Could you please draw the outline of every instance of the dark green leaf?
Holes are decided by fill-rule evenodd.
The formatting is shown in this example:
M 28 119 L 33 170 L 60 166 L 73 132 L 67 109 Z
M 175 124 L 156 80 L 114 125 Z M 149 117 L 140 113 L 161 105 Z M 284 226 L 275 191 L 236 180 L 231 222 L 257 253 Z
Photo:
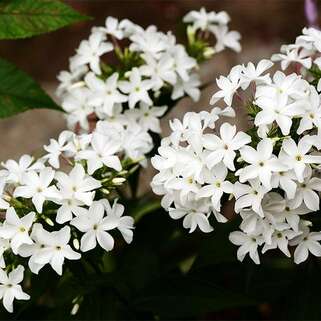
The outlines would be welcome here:
M 4 118 L 31 109 L 45 108 L 63 111 L 42 89 L 32 78 L 12 64 L 0 58 L 0 80 L 1 78 L 0 87 L 0 118 Z
M 90 18 L 80 14 L 65 4 L 59 1 L 39 0 L 2 0 L 0 3 L 0 39 L 16 39 L 29 37 L 53 31 L 73 23 L 89 19 Z

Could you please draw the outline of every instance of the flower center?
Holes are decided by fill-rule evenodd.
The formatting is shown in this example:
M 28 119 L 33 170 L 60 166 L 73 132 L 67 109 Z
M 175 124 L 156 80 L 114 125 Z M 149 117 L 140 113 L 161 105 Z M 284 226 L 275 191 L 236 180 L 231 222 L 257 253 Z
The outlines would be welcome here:
M 96 224 L 94 224 L 93 227 L 94 230 L 97 230 L 98 229 L 98 225 Z
M 216 187 L 220 188 L 221 186 L 221 182 L 217 181 L 215 184 Z
M 140 91 L 140 87 L 135 87 L 135 91 L 138 92 Z
M 60 251 L 61 250 L 61 246 L 56 246 L 56 250 Z
M 19 229 L 19 231 L 23 233 L 27 231 L 26 230 L 25 227 L 21 226 Z
M 282 238 L 282 233 L 278 232 L 280 233 L 277 233 L 277 237 L 280 238 Z
M 264 166 L 264 162 L 262 160 L 260 163 L 259 161 L 259 166 L 262 167 Z
M 300 155 L 296 155 L 295 159 L 298 161 L 302 161 L 302 156 Z

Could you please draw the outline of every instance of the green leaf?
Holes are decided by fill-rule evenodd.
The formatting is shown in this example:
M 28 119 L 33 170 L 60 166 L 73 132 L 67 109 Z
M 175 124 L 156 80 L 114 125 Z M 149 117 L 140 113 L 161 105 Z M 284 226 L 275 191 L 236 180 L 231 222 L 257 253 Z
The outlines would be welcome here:
M 89 17 L 82 15 L 60 1 L 42 0 L 2 0 L 0 3 L 0 39 L 16 39 L 29 37 L 53 31 L 79 21 L 88 20 Z
M 12 64 L 0 58 L 0 80 L 1 78 L 0 87 L 0 118 L 5 118 L 30 109 L 47 108 L 62 111 L 62 110 L 44 91 L 32 78 Z

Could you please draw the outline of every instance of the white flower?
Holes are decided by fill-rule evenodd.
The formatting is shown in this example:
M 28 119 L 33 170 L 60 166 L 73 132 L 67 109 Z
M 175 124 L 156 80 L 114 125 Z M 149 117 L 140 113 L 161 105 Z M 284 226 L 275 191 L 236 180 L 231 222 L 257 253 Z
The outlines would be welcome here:
M 208 206 L 207 201 L 199 201 L 197 202 L 189 202 L 183 205 L 176 204 L 176 208 L 169 208 L 169 213 L 170 217 L 176 220 L 184 217 L 183 224 L 184 228 L 189 229 L 189 234 L 196 230 L 197 226 L 203 233 L 208 233 L 213 231 L 213 227 L 210 224 L 208 220 Z
M 264 215 L 261 204 L 264 196 L 268 191 L 265 187 L 260 184 L 259 180 L 249 180 L 250 185 L 245 184 L 241 184 L 237 181 L 234 185 L 234 195 L 236 199 L 235 206 L 235 211 L 238 212 L 242 209 L 250 207 L 258 214 L 263 217 Z
M 314 163 L 315 164 L 321 164 L 321 156 L 311 155 L 307 155 L 311 148 L 311 140 L 309 136 L 304 136 L 297 145 L 291 137 L 283 141 L 282 148 L 280 155 L 280 159 L 289 166 L 289 168 L 293 169 L 296 175 L 299 182 L 303 182 L 303 174 L 308 164 Z
M 138 68 L 134 67 L 132 70 L 129 77 L 129 81 L 119 81 L 119 87 L 124 93 L 128 94 L 129 108 L 134 108 L 137 103 L 141 101 L 149 105 L 153 104 L 151 99 L 147 91 L 152 88 L 153 84 L 151 80 L 142 80 L 142 78 Z
M 186 23 L 192 23 L 194 31 L 199 29 L 203 31 L 209 30 L 209 27 L 214 24 L 226 24 L 229 22 L 230 18 L 228 14 L 224 11 L 217 13 L 213 11 L 209 12 L 206 12 L 206 10 L 203 6 L 199 11 L 195 11 L 195 10 L 189 12 L 184 16 L 183 21 Z
M 3 200 L 4 196 L 3 194 L 4 190 L 5 186 L 6 186 L 5 182 L 1 182 L 0 180 L 0 209 L 8 209 L 10 205 L 4 198 Z
M 168 47 L 168 40 L 165 34 L 158 32 L 156 26 L 149 26 L 146 30 L 140 29 L 142 30 L 137 30 L 134 34 L 130 36 L 131 43 L 129 49 L 133 51 L 136 51 L 150 54 L 157 59 L 159 59 L 163 51 L 165 51 Z
M 46 200 L 58 197 L 57 196 L 57 190 L 55 186 L 49 186 L 52 182 L 55 175 L 55 171 L 48 167 L 41 169 L 38 175 L 35 171 L 28 172 L 23 176 L 22 183 L 25 185 L 19 186 L 15 189 L 14 193 L 14 197 L 32 198 L 32 201 L 38 213 L 42 213 L 43 204 Z
M 88 116 L 94 112 L 94 108 L 87 102 L 90 96 L 90 92 L 88 88 L 83 87 L 81 88 L 77 88 L 70 90 L 68 94 L 64 98 L 62 105 L 63 109 L 67 112 L 67 116 L 68 126 L 72 129 L 78 122 L 81 127 L 88 131 L 89 127 L 88 120 Z
M 197 66 L 196 60 L 188 55 L 185 49 L 182 45 L 176 45 L 171 49 L 172 57 L 174 61 L 173 63 L 174 65 L 174 69 L 180 78 L 184 81 L 188 81 L 190 77 L 189 73 L 190 71 L 191 70 Z
M 269 84 L 271 81 L 269 74 L 262 75 L 265 71 L 269 69 L 273 64 L 271 61 L 264 59 L 260 61 L 259 62 L 255 68 L 255 65 L 251 62 L 250 62 L 245 66 L 243 67 L 242 74 L 241 86 L 243 90 L 247 89 L 251 82 L 253 81 L 257 84 Z
M 47 154 L 42 158 L 49 161 L 48 162 L 51 166 L 55 168 L 59 168 L 60 165 L 59 158 L 62 153 L 70 148 L 70 144 L 69 141 L 72 136 L 72 132 L 68 131 L 63 131 L 59 136 L 58 141 L 54 139 L 50 139 L 50 144 L 43 147 L 47 152 L 49 154 Z
M 281 94 L 277 93 L 277 94 L 269 96 L 270 97 L 264 96 L 258 97 L 256 100 L 256 104 L 262 109 L 255 117 L 254 125 L 259 126 L 272 124 L 275 121 L 281 129 L 283 135 L 288 135 L 290 131 L 292 124 L 292 119 L 294 116 L 298 116 L 304 113 L 304 109 L 302 105 L 295 102 L 288 104 L 288 98 L 285 94 Z
M 13 313 L 13 299 L 22 300 L 29 300 L 30 296 L 23 291 L 19 283 L 23 282 L 24 267 L 21 265 L 19 265 L 7 275 L 7 274 L 4 270 L 0 269 L 0 297 L 3 301 L 3 305 L 8 312 Z
M 100 57 L 104 54 L 113 50 L 113 45 L 109 42 L 104 42 L 105 38 L 104 34 L 101 32 L 95 32 L 90 35 L 89 40 L 83 40 L 80 44 L 79 48 L 77 49 L 77 53 L 71 60 L 71 69 L 73 69 L 84 65 L 89 64 L 92 71 L 99 75 L 101 74 L 100 63 Z
M 146 54 L 143 54 L 142 57 L 145 61 L 146 64 L 140 67 L 139 69 L 142 75 L 145 76 L 150 77 L 153 84 L 153 90 L 156 91 L 160 89 L 164 84 L 165 81 L 173 86 L 176 82 L 177 76 L 174 69 L 174 59 L 168 54 L 163 55 L 159 61 L 158 61 L 150 55 Z
M 115 217 L 104 216 L 105 212 L 104 205 L 100 202 L 94 202 L 90 207 L 87 213 L 74 218 L 71 222 L 71 225 L 75 226 L 79 230 L 84 233 L 81 239 L 81 251 L 85 252 L 95 248 L 97 244 L 97 240 L 100 246 L 107 251 L 111 251 L 114 246 L 114 238 L 106 231 L 109 231 L 116 228 L 118 222 L 113 218 Z
M 229 106 L 231 106 L 234 95 L 240 86 L 240 79 L 243 66 L 236 66 L 231 69 L 230 75 L 229 73 L 228 77 L 220 76 L 220 78 L 216 80 L 217 86 L 221 89 L 213 95 L 210 101 L 210 104 L 214 104 L 219 100 L 223 98 L 225 103 Z
M 179 98 L 184 96 L 184 92 L 185 93 L 192 98 L 194 102 L 198 101 L 201 93 L 199 87 L 201 83 L 199 77 L 196 73 L 192 73 L 187 81 L 183 81 L 180 77 L 177 78 L 177 82 L 175 83 L 171 97 L 171 99 L 175 100 Z
M 300 45 L 304 45 L 307 43 L 309 43 L 315 47 L 318 52 L 321 52 L 321 34 L 320 30 L 317 29 L 312 27 L 309 28 L 305 27 L 302 31 L 303 35 L 300 36 L 296 38 L 296 43 Z
M 321 191 L 321 179 L 316 177 L 311 177 L 312 173 L 311 169 L 309 169 L 307 175 L 303 181 L 302 183 L 298 183 L 294 199 L 293 200 L 294 204 L 297 206 L 301 205 L 304 201 L 304 203 L 311 211 L 317 211 L 319 208 L 320 198 L 318 193 L 316 193 Z
M 291 240 L 290 245 L 297 245 L 297 246 L 294 253 L 294 260 L 296 264 L 303 262 L 308 258 L 309 252 L 314 255 L 320 258 L 321 254 L 321 246 L 319 242 L 317 242 L 321 240 L 321 232 L 310 232 L 309 228 L 303 225 L 302 230 L 303 233 Z
M 58 74 L 57 78 L 60 82 L 60 83 L 56 91 L 57 96 L 60 97 L 62 96 L 72 88 L 78 85 L 77 83 L 84 74 L 88 71 L 88 67 L 86 66 L 82 66 L 77 68 L 70 72 L 66 71 L 62 71 Z
M 262 250 L 263 255 L 267 250 L 274 249 L 279 248 L 286 256 L 290 257 L 291 255 L 288 249 L 288 244 L 290 239 L 294 238 L 294 237 L 298 234 L 293 231 L 289 229 L 290 230 L 279 231 L 275 231 L 273 232 L 271 240 L 272 240 L 271 244 L 265 244 Z
M 10 248 L 10 241 L 6 239 L 2 238 L 0 238 L 0 268 L 5 268 L 6 266 L 6 264 L 3 256 L 4 252 Z
M 300 216 L 301 215 L 307 214 L 311 212 L 311 210 L 303 204 L 302 204 L 298 206 L 295 201 L 296 200 L 287 200 L 287 201 L 283 210 L 273 214 L 274 217 L 277 221 L 282 222 L 287 222 L 290 227 L 296 232 L 300 231 L 299 230 Z
M 113 141 L 108 141 L 105 136 L 95 132 L 92 136 L 91 145 L 92 149 L 90 149 L 79 152 L 77 157 L 80 159 L 86 159 L 88 167 L 88 173 L 91 175 L 98 169 L 104 166 L 104 165 L 111 168 L 115 169 L 116 171 L 120 171 L 122 167 L 118 156 L 114 155 L 118 151 L 120 146 L 115 144 Z
M 68 175 L 62 172 L 57 172 L 55 177 L 58 182 L 57 186 L 59 190 L 59 195 L 60 197 L 53 202 L 63 205 L 58 209 L 57 214 L 56 221 L 61 224 L 71 220 L 73 216 L 73 214 L 77 216 L 81 214 L 84 210 L 79 206 L 85 205 L 90 206 L 94 198 L 95 192 L 93 191 L 101 186 L 100 182 L 92 177 L 86 174 L 84 169 L 82 165 L 76 164 L 75 166 Z
M 80 259 L 81 255 L 73 250 L 68 243 L 70 239 L 70 227 L 66 226 L 58 231 L 49 232 L 43 229 L 43 227 L 38 223 L 34 225 L 35 235 L 35 241 L 39 244 L 38 249 L 33 255 L 34 263 L 44 266 L 46 264 L 50 264 L 57 274 L 62 275 L 62 268 L 65 258 L 72 260 L 76 260 Z
M 118 73 L 114 73 L 104 81 L 100 78 L 96 77 L 94 73 L 88 73 L 85 77 L 85 81 L 87 85 L 91 90 L 91 94 L 88 100 L 88 104 L 89 104 L 95 107 L 99 107 L 99 111 L 104 113 L 109 116 L 112 116 L 114 112 L 114 108 L 115 104 L 127 102 L 127 96 L 120 93 L 118 89 Z
M 134 118 L 143 129 L 147 131 L 149 130 L 156 133 L 161 133 L 160 123 L 159 118 L 163 116 L 167 109 L 167 106 L 149 106 L 148 104 L 141 102 L 139 106 L 140 108 L 136 108 L 131 110 L 127 110 L 126 113 L 129 116 Z
M 307 81 L 303 79 L 295 73 L 287 75 L 280 71 L 277 71 L 273 76 L 273 80 L 271 84 L 258 86 L 255 93 L 256 97 L 274 97 L 274 95 L 280 94 L 288 97 L 296 99 L 301 98 L 305 98 L 308 94 L 307 90 L 311 87 Z
M 117 203 L 117 200 L 115 200 L 112 207 L 111 208 L 109 201 L 106 199 L 104 199 L 100 201 L 103 205 L 107 214 L 109 222 L 114 221 L 116 227 L 120 232 L 125 240 L 128 244 L 132 242 L 133 236 L 134 223 L 134 219 L 132 217 L 128 216 L 123 216 L 124 211 L 125 209 L 123 205 Z
M 273 172 L 272 177 L 271 184 L 273 188 L 278 188 L 278 187 L 282 188 L 285 192 L 288 199 L 293 199 L 295 194 L 297 185 L 295 181 L 296 181 L 297 178 L 293 170 L 289 170 L 285 171 Z
M 260 261 L 258 253 L 258 246 L 262 244 L 263 240 L 261 236 L 253 234 L 247 234 L 240 231 L 235 231 L 231 233 L 230 232 L 229 239 L 233 244 L 238 245 L 240 246 L 237 252 L 237 256 L 238 260 L 242 262 L 244 259 L 247 253 L 248 253 L 250 257 L 256 264 L 260 264 Z
M 206 185 L 200 188 L 196 196 L 200 198 L 207 197 L 211 197 L 211 201 L 213 206 L 215 210 L 220 211 L 221 205 L 221 199 L 224 193 L 229 194 L 233 192 L 233 185 L 230 181 L 225 180 L 228 172 L 225 166 L 221 163 L 215 166 L 214 166 L 209 177 L 205 181 Z
M 299 127 L 296 132 L 301 135 L 304 131 L 309 130 L 315 127 L 319 130 L 317 131 L 320 132 L 321 128 L 321 114 L 320 99 L 318 94 L 314 87 L 311 87 L 311 90 L 310 94 L 305 111 L 302 118 L 301 118 Z
M 226 47 L 227 47 L 237 52 L 241 52 L 241 46 L 239 40 L 240 42 L 241 37 L 240 33 L 236 31 L 229 31 L 228 27 L 225 25 L 220 25 L 218 26 L 211 26 L 210 29 L 215 36 L 216 36 L 217 42 L 214 48 L 216 52 L 220 52 L 221 51 Z
M 111 35 L 116 38 L 120 40 L 123 39 L 124 35 L 121 25 L 117 19 L 113 17 L 110 16 L 106 18 L 105 25 L 106 27 L 102 29 L 108 34 Z
M 298 63 L 302 65 L 307 69 L 311 68 L 312 62 L 311 57 L 308 56 L 310 52 L 303 49 L 303 50 L 299 48 L 290 48 L 287 46 L 282 46 L 281 49 L 282 53 L 277 54 L 273 54 L 271 58 L 272 61 L 281 61 L 281 66 L 282 70 L 284 70 L 288 68 L 291 63 Z
M 41 162 L 33 160 L 35 159 L 29 155 L 24 155 L 22 156 L 21 156 L 18 162 L 17 162 L 13 160 L 8 160 L 4 163 L 1 163 L 2 167 L 4 167 L 5 168 L 4 175 L 6 177 L 6 181 L 10 183 L 16 183 L 21 184 L 22 178 L 25 173 L 29 171 L 39 170 L 43 168 L 44 166 Z
M 31 212 L 23 217 L 19 218 L 14 208 L 10 207 L 6 212 L 6 217 L 4 223 L 0 228 L 0 236 L 1 238 L 10 240 L 10 246 L 14 254 L 17 254 L 19 247 L 23 244 L 32 244 L 33 242 L 29 235 L 29 232 L 33 223 L 35 219 L 35 213 Z
M 257 146 L 257 150 L 249 146 L 245 146 L 240 149 L 241 156 L 244 161 L 250 165 L 244 167 L 238 170 L 235 174 L 240 177 L 240 182 L 243 183 L 248 180 L 258 178 L 263 184 L 267 189 L 271 189 L 271 180 L 273 172 L 278 172 L 287 170 L 287 166 L 281 163 L 273 153 L 273 143 L 271 139 L 267 138 L 260 141 Z
M 251 137 L 243 132 L 236 132 L 236 126 L 231 125 L 228 123 L 223 123 L 220 128 L 220 138 L 213 134 L 205 134 L 203 137 L 203 143 L 204 147 L 211 151 L 208 155 L 206 159 L 206 163 L 209 168 L 211 168 L 217 164 L 222 161 L 230 170 L 235 170 L 234 161 L 236 155 L 236 151 L 245 145 L 251 142 Z

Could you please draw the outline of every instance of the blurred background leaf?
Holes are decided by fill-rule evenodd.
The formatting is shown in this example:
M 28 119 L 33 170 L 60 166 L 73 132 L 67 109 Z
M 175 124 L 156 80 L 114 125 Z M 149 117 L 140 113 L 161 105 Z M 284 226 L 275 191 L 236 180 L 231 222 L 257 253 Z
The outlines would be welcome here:
M 63 111 L 44 91 L 32 78 L 12 64 L 0 58 L 0 80 L 1 78 L 0 87 L 0 118 L 4 118 L 31 109 L 45 108 Z
M 88 16 L 82 15 L 67 5 L 59 1 L 51 0 L 2 0 L 0 3 L 0 40 L 7 39 L 12 39 L 25 38 L 53 31 L 76 22 L 87 20 L 90 18 Z

